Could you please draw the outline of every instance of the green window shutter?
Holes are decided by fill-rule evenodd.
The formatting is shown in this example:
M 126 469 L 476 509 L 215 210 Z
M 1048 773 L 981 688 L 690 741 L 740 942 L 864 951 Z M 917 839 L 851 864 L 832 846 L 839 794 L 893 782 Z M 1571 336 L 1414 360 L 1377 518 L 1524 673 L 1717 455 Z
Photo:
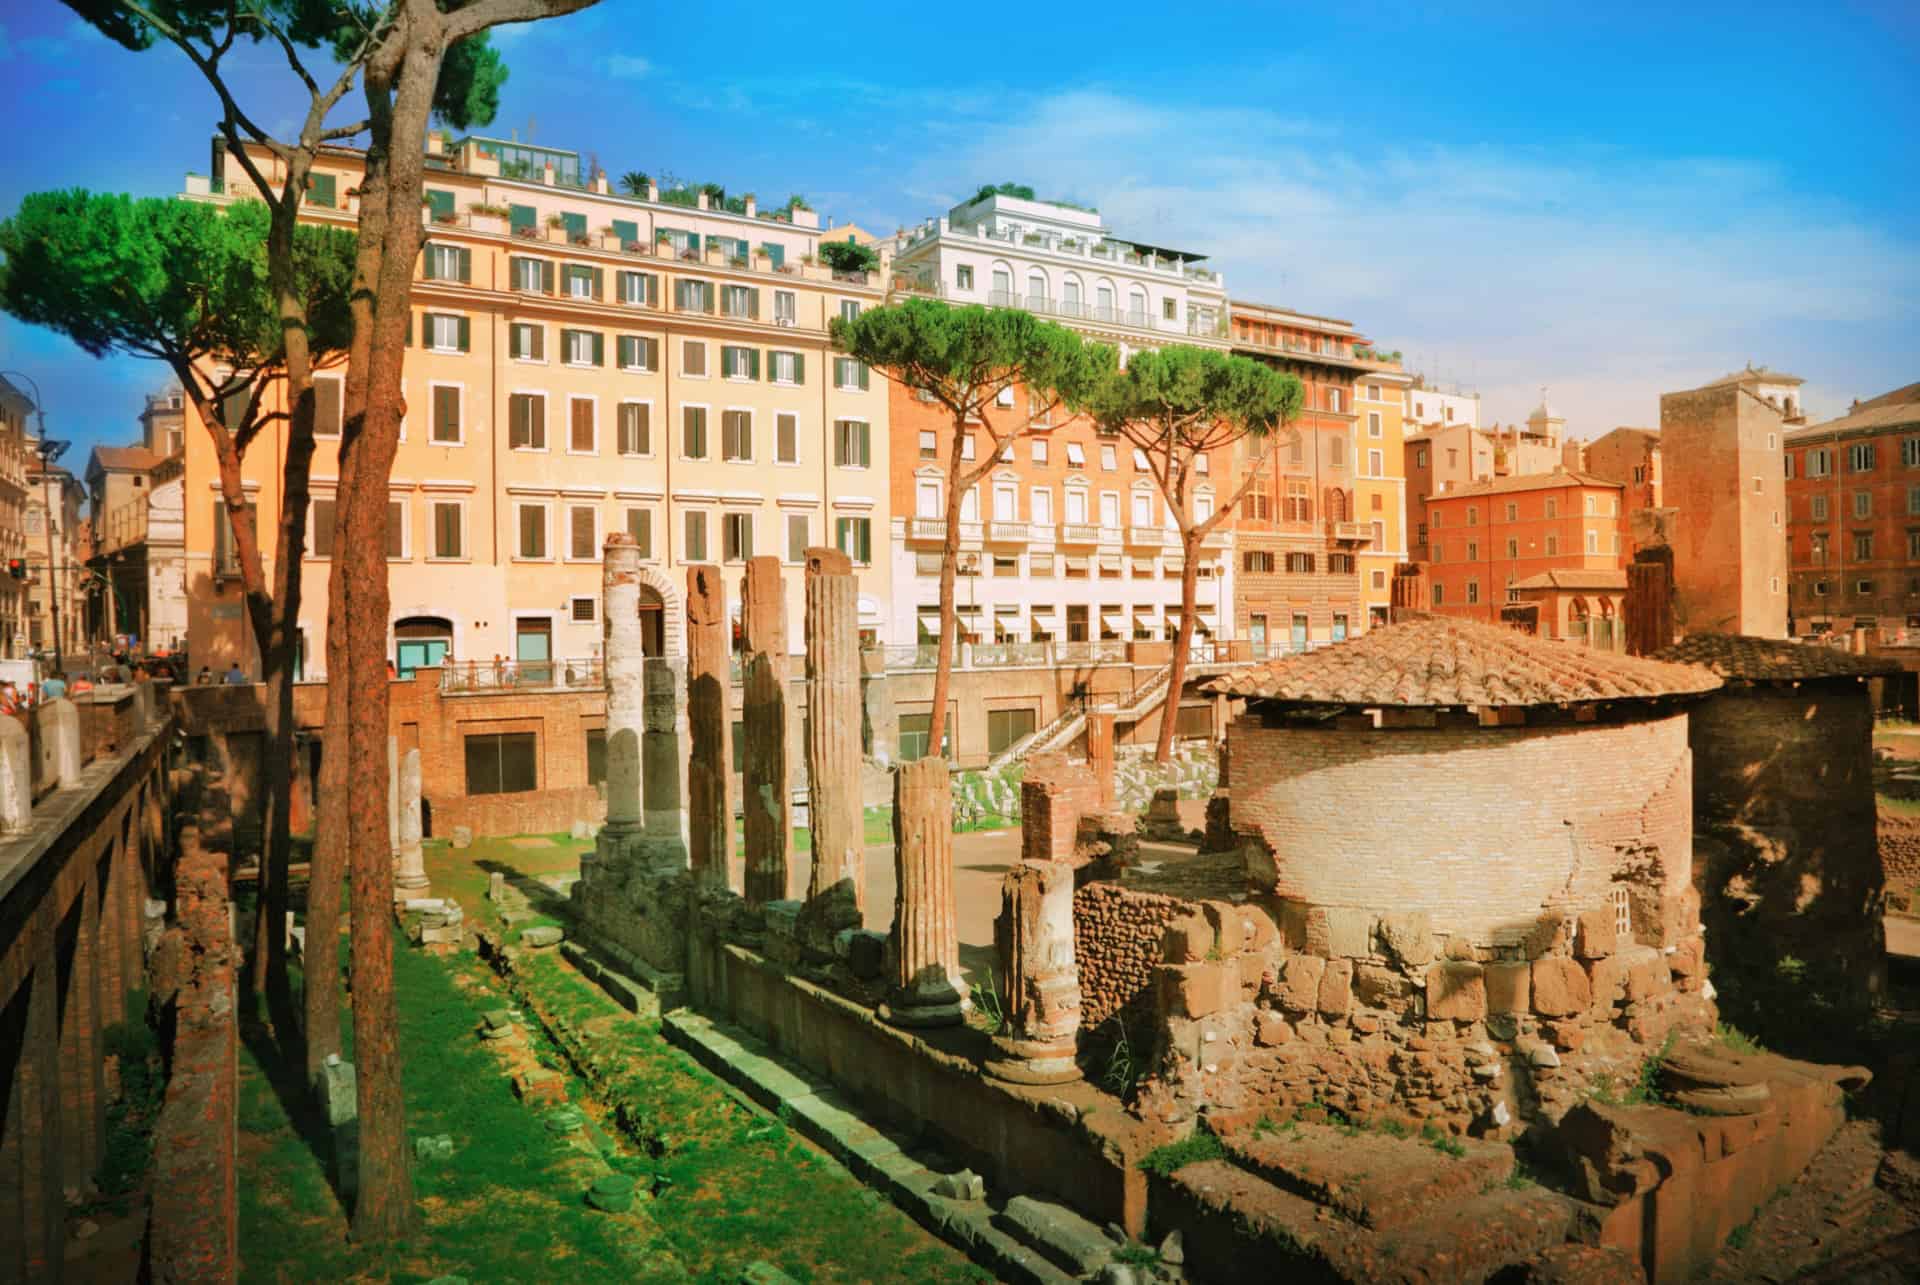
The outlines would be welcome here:
M 750 377 L 756 380 L 761 379 L 761 355 L 758 349 L 750 349 L 748 352 Z
M 427 203 L 433 216 L 437 219 L 454 215 L 454 192 L 446 190 L 428 188 L 425 194 Z
M 804 365 L 804 354 L 795 354 L 795 382 L 798 384 L 805 384 Z
M 412 320 L 413 312 L 409 310 L 406 320 L 406 328 L 404 344 L 409 347 L 413 345 L 413 331 Z
M 604 364 L 604 335 L 595 331 L 592 335 L 592 361 L 594 365 L 599 366 Z
M 700 234 L 694 233 L 688 233 L 688 248 L 697 253 L 701 248 L 701 239 Z
M 541 286 L 543 293 L 555 294 L 555 265 L 549 259 L 541 262 Z
M 537 213 L 534 207 L 525 205 L 513 204 L 510 208 L 510 228 L 516 235 L 524 228 L 533 228 L 537 226 Z
M 864 392 L 869 389 L 869 372 L 867 366 L 863 363 L 855 363 L 858 374 L 858 386 Z
M 586 236 L 587 220 L 583 213 L 563 212 L 562 217 L 563 225 L 570 238 Z
M 596 267 L 591 269 L 592 281 L 592 296 L 597 301 L 604 297 L 604 274 L 602 269 Z
M 470 318 L 462 316 L 458 318 L 457 332 L 458 336 L 457 341 L 458 350 L 464 353 L 470 351 Z
M 434 247 L 430 241 L 422 246 L 422 275 L 424 280 L 432 280 L 437 279 L 435 262 Z
M 620 220 L 613 220 L 611 224 L 616 238 L 624 245 L 638 241 L 638 232 L 637 225 L 634 221 Z
M 471 250 L 463 247 L 458 250 L 459 270 L 459 278 L 462 283 L 471 283 L 472 278 L 471 259 Z
M 510 357 L 517 359 L 528 355 L 524 352 L 523 339 L 523 333 L 518 325 L 509 325 L 509 342 Z
M 870 453 L 871 435 L 871 426 L 863 422 L 860 426 L 859 441 L 859 463 L 861 467 L 870 467 L 871 463 Z
M 776 269 L 782 267 L 784 263 L 784 247 L 774 243 L 763 243 L 760 248 L 768 254 L 771 266 Z
M 337 208 L 336 189 L 336 176 L 329 174 L 310 174 L 308 180 L 308 203 L 327 208 Z

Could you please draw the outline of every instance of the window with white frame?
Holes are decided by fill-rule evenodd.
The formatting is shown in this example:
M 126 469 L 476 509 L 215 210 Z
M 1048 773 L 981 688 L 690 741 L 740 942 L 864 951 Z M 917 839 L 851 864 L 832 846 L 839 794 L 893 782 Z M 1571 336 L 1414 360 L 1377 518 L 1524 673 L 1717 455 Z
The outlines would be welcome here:
M 773 295 L 773 316 L 776 324 L 793 325 L 797 317 L 795 292 L 788 290 L 774 290 Z
M 651 539 L 652 527 L 652 511 L 646 508 L 636 507 L 626 509 L 626 525 L 628 533 L 635 543 L 640 559 L 651 559 L 653 555 Z
M 468 351 L 469 319 L 463 316 L 428 312 L 423 314 L 423 336 L 426 346 L 434 351 L 446 353 L 463 352 Z
M 1067 465 L 1070 470 L 1084 470 L 1086 466 L 1086 454 L 1083 444 L 1070 442 L 1066 445 L 1067 457 Z
M 1032 488 L 1029 494 L 1031 522 L 1043 526 L 1051 526 L 1053 522 L 1053 513 L 1051 505 L 1051 491 L 1047 488 Z
M 544 341 L 546 326 L 535 323 L 515 322 L 509 327 L 510 357 L 515 360 L 537 362 L 545 362 Z
M 752 436 L 752 411 L 741 409 L 727 409 L 722 414 L 722 459 L 728 461 L 749 462 L 753 459 Z
M 862 363 L 852 358 L 836 357 L 834 361 L 835 387 L 841 390 L 867 390 L 869 386 L 869 369 Z
M 683 406 L 683 431 L 682 456 L 688 459 L 706 459 L 708 455 L 707 428 L 707 408 L 703 406 Z
M 1088 519 L 1088 493 L 1083 487 L 1072 487 L 1065 492 L 1065 521 L 1070 524 L 1085 524 Z
M 580 366 L 597 366 L 603 364 L 603 336 L 597 332 L 574 329 L 562 329 L 563 347 L 562 359 L 569 365 Z
M 838 517 L 835 524 L 836 545 L 855 565 L 869 565 L 871 561 L 871 519 L 866 517 Z
M 684 527 L 683 552 L 686 562 L 704 562 L 707 558 L 707 515 L 704 511 L 692 510 L 684 514 Z
M 591 624 L 597 620 L 597 599 L 589 595 L 580 595 L 569 598 L 569 619 L 573 624 Z
M 514 393 L 509 395 L 509 449 L 528 450 L 546 450 L 546 397 L 540 393 Z
M 550 556 L 548 552 L 548 506 L 541 502 L 520 502 L 517 506 L 518 537 L 517 544 L 517 558 L 524 560 L 547 560 Z
M 707 377 L 707 346 L 703 341 L 693 340 L 684 340 L 682 346 L 682 376 L 702 378 Z
M 1043 465 L 1049 462 L 1050 453 L 1048 440 L 1044 438 L 1034 438 L 1031 442 L 1031 458 L 1033 463 Z
M 1586 546 L 1586 553 L 1595 554 L 1599 553 L 1598 532 L 1590 529 L 1585 532 Z
M 921 479 L 916 482 L 915 491 L 915 516 L 922 518 L 937 518 L 942 516 L 942 486 L 936 479 Z
M 1382 451 L 1377 449 L 1369 449 L 1368 454 L 1368 475 L 1376 478 L 1384 476 L 1384 456 Z
M 431 529 L 430 559 L 452 561 L 465 559 L 465 502 L 460 500 L 435 499 L 428 504 Z
M 834 462 L 837 467 L 870 468 L 870 426 L 865 420 L 841 419 L 834 422 Z
M 1383 438 L 1383 421 L 1381 413 L 1377 411 L 1371 411 L 1368 415 L 1368 436 L 1375 438 Z
M 385 536 L 385 555 L 389 561 L 404 561 L 410 558 L 409 506 L 405 498 L 390 498 L 388 508 Z
M 779 384 L 793 385 L 801 382 L 802 357 L 799 353 L 772 349 L 768 354 L 769 366 L 769 374 L 772 381 Z
M 625 402 L 620 404 L 618 414 L 618 434 L 617 449 L 621 455 L 644 456 L 651 455 L 651 404 L 646 402 Z
M 790 412 L 777 412 L 776 417 L 776 462 L 783 464 L 798 464 L 798 439 L 797 414 Z
M 571 505 L 568 512 L 569 530 L 569 542 L 568 559 L 576 561 L 599 560 L 601 556 L 599 533 L 599 508 L 593 505 Z
M 753 557 L 753 513 L 728 512 L 722 515 L 723 547 L 723 560 L 727 562 L 742 562 Z
M 621 303 L 633 306 L 658 307 L 658 274 L 633 271 L 623 271 L 618 274 L 618 286 Z
M 573 396 L 569 398 L 569 452 L 579 454 L 597 453 L 597 400 L 591 397 Z
M 432 417 L 430 439 L 437 444 L 460 444 L 463 440 L 462 413 L 462 389 L 456 385 L 436 384 L 431 386 Z
M 808 515 L 791 513 L 786 515 L 785 523 L 787 536 L 786 547 L 786 562 L 790 564 L 799 564 L 804 562 L 810 536 L 810 519 Z
M 618 358 L 621 369 L 639 372 L 652 372 L 658 369 L 658 341 L 654 338 L 639 336 L 620 336 L 618 340 Z

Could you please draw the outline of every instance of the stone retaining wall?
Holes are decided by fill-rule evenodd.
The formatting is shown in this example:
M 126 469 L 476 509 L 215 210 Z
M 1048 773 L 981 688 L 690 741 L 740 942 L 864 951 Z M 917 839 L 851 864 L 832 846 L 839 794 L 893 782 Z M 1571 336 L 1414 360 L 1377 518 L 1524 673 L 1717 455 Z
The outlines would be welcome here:
M 1920 910 L 1920 818 L 1891 813 L 1881 810 L 1878 819 L 1878 850 L 1887 890 L 1911 899 L 1908 904 L 1915 910 Z
M 1161 961 L 1161 943 L 1166 924 L 1197 909 L 1195 903 L 1168 896 L 1129 891 L 1115 884 L 1095 881 L 1076 890 L 1074 902 L 1074 947 L 1081 991 L 1081 1031 L 1090 1035 L 1118 1013 L 1129 1026 L 1154 1011 L 1154 976 Z

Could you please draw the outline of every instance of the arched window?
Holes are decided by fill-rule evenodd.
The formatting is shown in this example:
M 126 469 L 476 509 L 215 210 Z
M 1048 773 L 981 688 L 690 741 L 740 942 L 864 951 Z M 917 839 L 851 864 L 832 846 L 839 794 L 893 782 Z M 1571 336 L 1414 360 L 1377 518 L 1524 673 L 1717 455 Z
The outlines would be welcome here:
M 1148 318 L 1148 297 L 1145 289 L 1135 286 L 1129 292 L 1128 315 L 1127 320 L 1130 324 L 1145 325 Z
M 1061 310 L 1063 314 L 1071 316 L 1082 316 L 1083 297 L 1082 284 L 1077 275 L 1069 273 L 1062 279 Z
M 1045 272 L 1039 269 L 1031 269 L 1027 278 L 1027 294 L 1026 305 L 1030 310 L 1039 311 L 1045 310 L 1049 302 L 1049 281 Z
M 990 303 L 1006 304 L 1012 301 L 1014 287 L 1012 270 L 1006 263 L 994 263 L 991 269 L 991 286 Z
M 1111 281 L 1102 279 L 1096 282 L 1094 299 L 1095 319 L 1102 320 L 1113 320 L 1115 315 L 1115 288 Z
M 409 678 L 417 668 L 439 666 L 446 662 L 452 648 L 454 624 L 446 618 L 429 616 L 414 616 L 395 621 L 394 632 L 396 649 L 395 666 L 398 678 Z

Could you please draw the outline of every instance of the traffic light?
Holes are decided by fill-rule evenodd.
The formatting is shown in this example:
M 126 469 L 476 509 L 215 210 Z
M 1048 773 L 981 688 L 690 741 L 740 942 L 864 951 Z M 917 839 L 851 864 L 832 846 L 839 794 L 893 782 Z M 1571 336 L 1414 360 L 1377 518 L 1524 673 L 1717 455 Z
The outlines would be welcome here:
M 28 578 L 27 564 L 24 558 L 13 558 L 8 560 L 8 575 L 17 580 L 24 580 Z

